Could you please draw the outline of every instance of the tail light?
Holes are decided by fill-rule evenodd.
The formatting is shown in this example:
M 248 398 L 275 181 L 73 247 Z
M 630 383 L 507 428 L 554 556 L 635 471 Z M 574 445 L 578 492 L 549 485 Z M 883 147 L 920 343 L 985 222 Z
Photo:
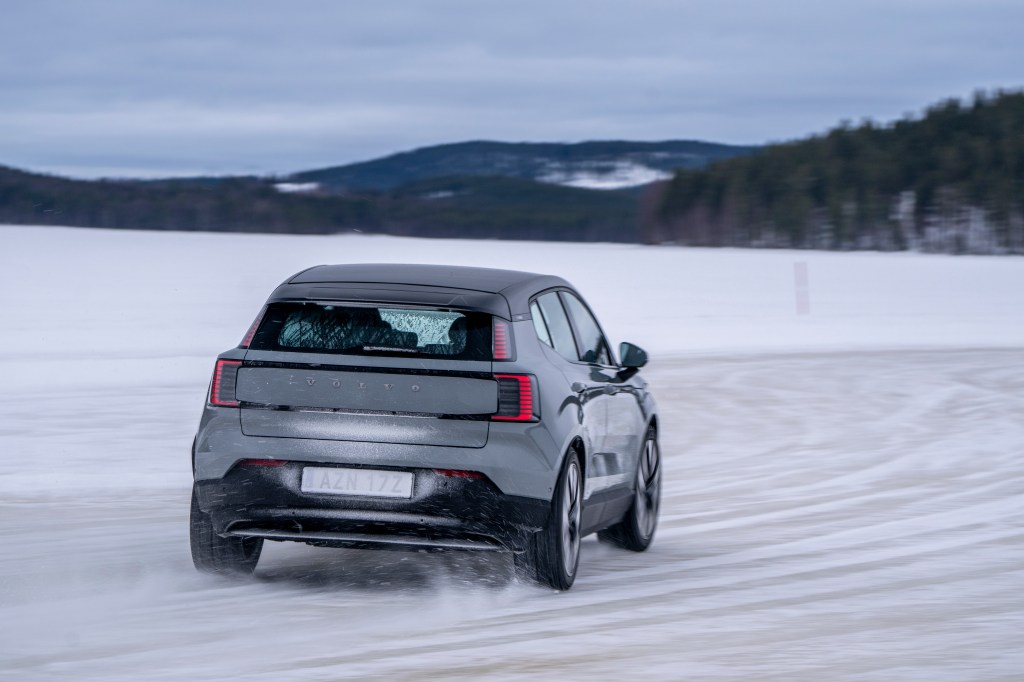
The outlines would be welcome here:
M 445 469 L 433 469 L 434 473 L 447 477 L 464 478 L 477 480 L 485 478 L 483 474 L 476 471 Z
M 266 307 L 264 307 L 249 328 L 241 343 L 239 344 L 239 348 L 248 348 L 263 318 L 266 311 Z
M 508 323 L 500 318 L 493 318 L 492 354 L 493 360 L 512 360 L 511 345 L 511 336 Z
M 539 406 L 535 399 L 535 379 L 529 375 L 507 374 L 495 374 L 495 378 L 498 383 L 498 408 L 496 413 L 492 416 L 492 420 L 521 422 L 536 421 L 539 416 Z
M 225 407 L 236 407 L 240 404 L 235 397 L 236 380 L 238 369 L 241 365 L 241 361 L 223 359 L 219 359 L 216 364 L 210 389 L 209 401 L 210 405 Z
M 264 468 L 276 468 L 285 466 L 289 463 L 287 460 L 269 459 L 243 459 L 237 463 L 237 466 L 243 467 Z

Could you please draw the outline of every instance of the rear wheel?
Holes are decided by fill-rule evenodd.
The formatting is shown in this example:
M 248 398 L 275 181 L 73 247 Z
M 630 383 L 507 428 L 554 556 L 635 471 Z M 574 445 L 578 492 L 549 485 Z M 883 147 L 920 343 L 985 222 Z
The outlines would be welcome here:
M 200 509 L 195 488 L 193 488 L 190 518 L 190 541 L 193 563 L 198 570 L 208 573 L 224 575 L 248 575 L 253 572 L 257 564 L 263 545 L 263 538 L 222 537 L 215 534 L 211 517 Z
M 538 582 L 559 590 L 568 590 L 574 582 L 578 567 L 581 537 L 582 501 L 582 475 L 577 454 L 572 451 L 566 461 L 558 481 L 552 507 L 552 513 L 545 528 L 534 535 L 526 552 L 514 556 L 521 573 Z
M 598 533 L 599 540 L 633 551 L 644 551 L 650 546 L 657 526 L 661 488 L 661 471 L 660 452 L 657 441 L 657 434 L 653 428 L 649 428 L 644 443 L 638 463 L 633 504 L 621 522 Z

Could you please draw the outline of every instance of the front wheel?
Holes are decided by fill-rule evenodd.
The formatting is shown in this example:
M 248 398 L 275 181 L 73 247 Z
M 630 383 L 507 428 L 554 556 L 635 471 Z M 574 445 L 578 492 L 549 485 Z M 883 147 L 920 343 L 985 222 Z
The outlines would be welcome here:
M 565 463 L 557 484 L 551 515 L 545 528 L 534 535 L 524 553 L 515 555 L 516 564 L 520 571 L 540 583 L 558 590 L 568 590 L 574 582 L 579 562 L 582 512 L 582 475 L 577 454 L 572 450 Z
M 638 463 L 633 504 L 622 521 L 598 533 L 599 540 L 633 551 L 642 552 L 650 546 L 657 526 L 661 491 L 661 463 L 656 431 L 649 427 Z
M 195 487 L 193 488 L 190 517 L 190 543 L 193 562 L 197 570 L 207 573 L 226 575 L 248 575 L 253 572 L 257 564 L 263 545 L 263 538 L 223 537 L 215 533 L 211 517 L 200 509 Z

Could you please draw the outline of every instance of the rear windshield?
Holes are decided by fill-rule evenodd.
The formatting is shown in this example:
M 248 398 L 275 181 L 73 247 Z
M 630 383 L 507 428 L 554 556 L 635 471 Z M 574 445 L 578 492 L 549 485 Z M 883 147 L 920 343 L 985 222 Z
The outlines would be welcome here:
M 250 345 L 255 350 L 287 351 L 360 355 L 421 356 L 467 360 L 491 360 L 491 319 L 489 315 L 471 312 L 379 306 L 356 306 L 298 302 L 270 304 Z

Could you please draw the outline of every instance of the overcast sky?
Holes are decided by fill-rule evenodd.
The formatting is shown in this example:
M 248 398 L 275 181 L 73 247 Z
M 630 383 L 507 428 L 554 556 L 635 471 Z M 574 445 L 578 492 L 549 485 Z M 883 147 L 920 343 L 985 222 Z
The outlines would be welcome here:
M 0 164 L 82 177 L 244 173 L 275 174 L 363 160 L 420 146 L 474 139 L 541 141 L 700 139 L 732 143 L 760 143 L 800 137 L 829 128 L 843 119 L 889 121 L 950 96 L 967 97 L 977 88 L 1020 88 L 1024 83 L 1024 3 L 1020 0 L 703 0 L 561 1 L 412 0 L 271 2 L 262 0 L 4 0 L 0 28 Z

